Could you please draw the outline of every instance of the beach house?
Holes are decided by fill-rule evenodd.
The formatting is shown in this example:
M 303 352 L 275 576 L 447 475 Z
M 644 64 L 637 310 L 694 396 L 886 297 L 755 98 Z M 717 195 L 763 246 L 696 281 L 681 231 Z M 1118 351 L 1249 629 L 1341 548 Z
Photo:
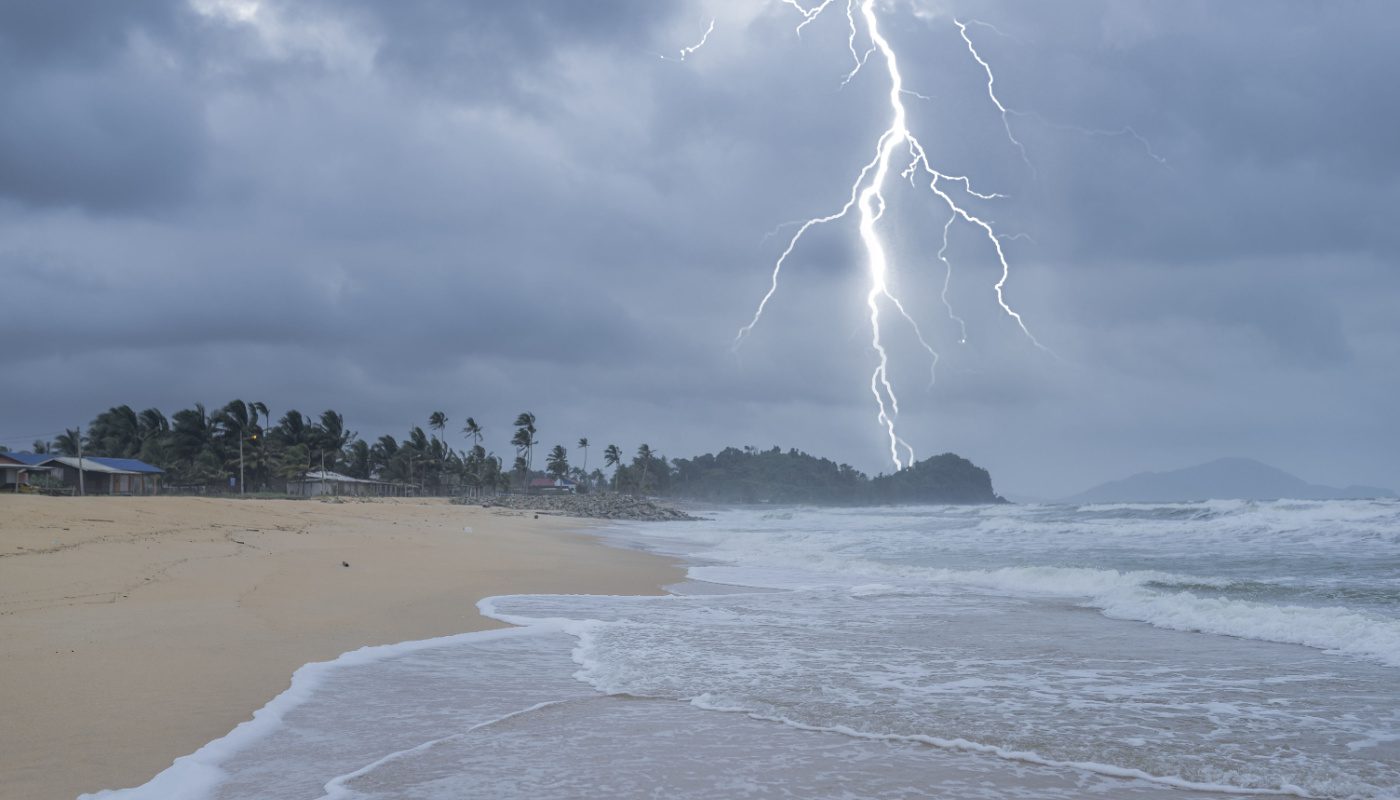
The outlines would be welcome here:
M 554 494 L 566 493 L 571 494 L 576 492 L 577 485 L 571 480 L 563 478 L 554 478 L 543 477 L 532 479 L 527 487 L 531 493 Z
M 327 496 L 403 496 L 416 493 L 411 485 L 375 480 L 356 478 L 327 470 L 306 472 L 301 478 L 288 481 L 287 490 L 288 495 L 304 497 Z
M 96 457 L 54 456 L 45 455 L 38 465 L 53 470 L 65 486 L 80 489 L 86 495 L 153 495 L 158 493 L 160 477 L 164 474 L 164 470 L 136 459 Z M 27 454 L 18 454 L 16 458 L 24 458 Z
M 30 476 L 35 472 L 46 472 L 47 468 L 37 466 L 21 459 L 10 453 L 0 453 L 0 491 L 14 492 L 27 491 Z

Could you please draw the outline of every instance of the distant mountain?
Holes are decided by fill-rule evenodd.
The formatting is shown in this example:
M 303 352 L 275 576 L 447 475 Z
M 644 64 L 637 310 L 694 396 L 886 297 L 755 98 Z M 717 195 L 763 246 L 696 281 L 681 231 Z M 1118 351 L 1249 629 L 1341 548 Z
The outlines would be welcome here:
M 1152 502 L 1176 502 L 1211 499 L 1302 499 L 1307 500 L 1396 497 L 1395 491 L 1376 487 L 1350 486 L 1342 489 L 1311 484 L 1291 474 L 1254 460 L 1245 458 L 1224 458 L 1196 466 L 1164 472 L 1146 472 L 1103 484 L 1063 500 L 1070 503 Z

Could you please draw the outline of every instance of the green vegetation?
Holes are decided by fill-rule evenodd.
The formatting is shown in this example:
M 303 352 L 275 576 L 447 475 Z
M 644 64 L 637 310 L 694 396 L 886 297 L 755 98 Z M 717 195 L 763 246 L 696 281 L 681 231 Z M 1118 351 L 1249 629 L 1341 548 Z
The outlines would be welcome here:
M 437 495 L 479 494 L 524 489 L 533 477 L 570 478 L 582 492 L 610 488 L 614 491 L 711 502 L 846 505 L 1005 502 L 993 492 L 988 472 L 951 453 L 931 457 L 895 474 L 868 477 L 852 467 L 795 450 L 731 448 L 689 459 L 671 460 L 643 442 L 629 461 L 617 443 L 603 449 L 604 465 L 614 470 L 610 480 L 601 469 L 587 470 L 589 439 L 578 438 L 583 467 L 571 466 L 568 449 L 557 443 L 547 453 L 544 473 L 534 472 L 534 448 L 539 442 L 536 415 L 527 411 L 515 416 L 510 444 L 516 449 L 512 466 L 483 446 L 484 427 L 468 416 L 461 433 L 472 443 L 466 450 L 454 450 L 447 441 L 448 414 L 436 410 L 424 418 L 432 435 L 415 424 L 402 440 L 385 434 L 370 442 L 346 427 L 343 415 L 331 409 L 309 418 L 293 408 L 273 424 L 266 403 L 234 400 L 210 412 L 201 403 L 167 416 L 155 407 L 138 413 L 124 404 L 98 414 L 84 432 L 70 428 L 51 442 L 35 441 L 33 452 L 77 455 L 80 444 L 84 455 L 142 459 L 167 471 L 166 485 L 174 490 L 282 492 L 289 481 L 318 470 L 411 485 L 415 492 Z
M 842 505 L 976 503 L 1006 502 L 993 492 L 989 472 L 952 453 L 935 456 L 893 474 L 869 478 L 851 466 L 815 457 L 794 449 L 784 452 L 776 447 L 766 451 L 728 448 L 717 454 L 675 460 L 669 482 L 671 496 L 721 503 L 760 503 Z
M 561 479 L 566 477 L 569 472 L 569 466 L 567 454 L 567 450 L 561 445 L 555 445 L 546 458 L 546 471 L 549 476 L 556 479 Z
M 436 435 L 429 437 L 420 426 L 413 426 L 402 441 L 386 434 L 369 443 L 347 428 L 342 414 L 330 409 L 311 419 L 293 408 L 272 425 L 266 403 L 235 400 L 211 412 L 202 403 L 167 416 L 155 407 L 137 413 L 128 405 L 117 406 L 98 414 L 83 433 L 70 428 L 51 442 L 35 441 L 33 452 L 78 455 L 80 441 L 84 455 L 136 458 L 167 470 L 166 485 L 174 489 L 242 489 L 246 492 L 281 492 L 288 481 L 322 469 L 360 478 L 370 478 L 413 485 L 430 494 L 458 494 L 470 491 L 496 491 L 510 489 L 511 481 L 498 456 L 481 447 L 482 427 L 469 417 L 464 431 L 474 442 L 468 450 L 455 450 L 446 443 L 447 415 L 433 411 L 427 422 Z

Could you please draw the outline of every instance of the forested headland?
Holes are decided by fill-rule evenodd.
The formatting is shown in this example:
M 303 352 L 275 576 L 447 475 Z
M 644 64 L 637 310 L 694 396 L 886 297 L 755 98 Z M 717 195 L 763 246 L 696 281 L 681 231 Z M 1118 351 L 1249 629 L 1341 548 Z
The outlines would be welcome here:
M 952 452 L 930 457 L 898 472 L 870 477 L 850 466 L 795 450 L 739 448 L 730 447 L 717 454 L 674 460 L 668 495 L 716 503 L 752 503 L 846 505 L 1005 503 L 993 490 L 990 473 Z

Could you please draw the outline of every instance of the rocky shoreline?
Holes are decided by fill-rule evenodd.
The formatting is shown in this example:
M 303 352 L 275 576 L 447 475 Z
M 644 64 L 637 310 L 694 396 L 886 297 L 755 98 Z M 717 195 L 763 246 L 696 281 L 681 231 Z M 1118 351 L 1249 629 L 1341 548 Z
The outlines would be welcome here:
M 477 498 L 457 498 L 452 501 L 457 504 L 543 513 L 586 518 L 645 521 L 680 521 L 701 519 L 677 508 L 661 504 L 649 499 L 617 494 L 607 493 L 582 495 L 557 494 L 547 495 L 505 495 Z

